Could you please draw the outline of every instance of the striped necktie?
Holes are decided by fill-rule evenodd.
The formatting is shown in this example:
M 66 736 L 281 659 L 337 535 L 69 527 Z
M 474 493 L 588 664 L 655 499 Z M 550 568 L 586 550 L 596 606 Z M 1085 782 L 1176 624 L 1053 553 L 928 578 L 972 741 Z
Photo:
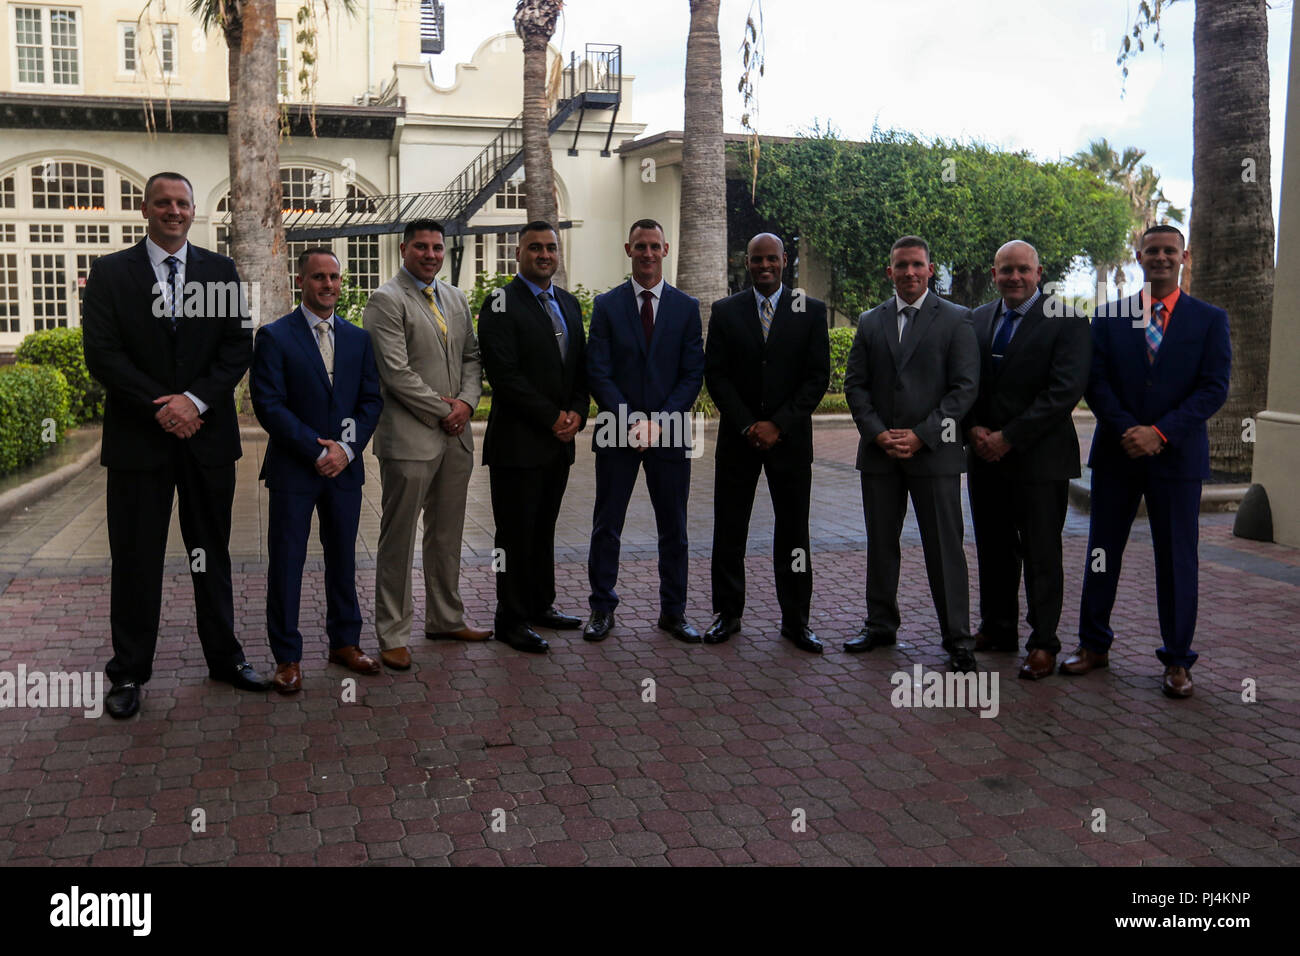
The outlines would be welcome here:
M 774 308 L 769 298 L 762 297 L 760 307 L 760 317 L 764 342 L 767 341 L 774 315 Z
M 438 305 L 433 286 L 431 285 L 423 288 L 422 291 L 430 307 L 441 335 L 444 343 L 447 341 L 447 326 L 443 315 Z

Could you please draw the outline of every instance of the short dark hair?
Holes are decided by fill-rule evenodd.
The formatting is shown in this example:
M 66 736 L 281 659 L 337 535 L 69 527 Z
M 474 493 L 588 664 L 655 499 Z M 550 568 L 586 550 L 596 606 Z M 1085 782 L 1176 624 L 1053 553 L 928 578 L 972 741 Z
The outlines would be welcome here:
M 891 261 L 893 252 L 903 248 L 922 248 L 925 252 L 927 262 L 931 261 L 930 250 L 927 242 L 923 238 L 913 235 L 905 235 L 896 240 L 891 247 L 890 254 Z
M 436 232 L 445 238 L 446 234 L 443 224 L 439 221 L 429 218 L 422 218 L 414 220 L 406 225 L 403 232 L 402 243 L 409 242 L 416 233 L 422 231 Z
M 528 223 L 519 233 L 519 240 L 522 241 L 522 236 L 526 233 L 530 232 L 549 231 L 555 233 L 558 240 L 558 231 L 550 222 L 543 220 L 535 220 Z
M 1182 232 L 1175 227 L 1166 223 L 1162 223 L 1151 226 L 1144 231 L 1139 242 L 1139 248 L 1145 244 L 1145 240 L 1148 235 L 1155 234 L 1164 234 L 1169 233 L 1179 236 L 1181 247 L 1186 248 L 1186 240 Z
M 167 180 L 180 181 L 185 183 L 189 189 L 192 200 L 194 196 L 194 190 L 190 181 L 184 175 L 177 172 L 168 171 L 164 171 L 153 174 L 149 177 L 144 188 L 144 200 L 147 200 L 152 186 L 158 179 Z
M 645 229 L 647 230 L 656 229 L 666 237 L 666 232 L 661 224 L 656 220 L 649 218 L 643 218 L 634 222 L 629 229 L 629 242 L 632 234 L 638 229 Z
M 314 255 L 328 255 L 334 258 L 337 263 L 341 264 L 340 260 L 331 248 L 327 246 L 313 246 L 302 251 L 299 255 L 297 261 L 297 271 L 298 275 L 302 275 L 310 258 Z

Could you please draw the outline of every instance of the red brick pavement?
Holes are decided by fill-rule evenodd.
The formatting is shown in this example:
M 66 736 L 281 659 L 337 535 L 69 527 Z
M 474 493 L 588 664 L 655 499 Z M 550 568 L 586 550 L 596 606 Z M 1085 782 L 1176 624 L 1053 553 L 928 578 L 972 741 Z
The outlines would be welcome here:
M 999 714 L 983 719 L 976 708 L 896 709 L 890 702 L 894 672 L 943 668 L 919 547 L 905 550 L 901 595 L 904 624 L 898 649 L 851 657 L 838 648 L 861 624 L 865 570 L 850 430 L 818 431 L 814 628 L 830 645 L 824 657 L 806 655 L 778 639 L 760 495 L 744 632 L 726 645 L 685 647 L 652 628 L 657 590 L 649 531 L 629 535 L 617 631 L 605 644 L 587 645 L 575 631 L 556 635 L 545 658 L 518 654 L 501 645 L 416 644 L 412 672 L 357 679 L 357 703 L 340 701 L 346 670 L 325 663 L 322 615 L 305 614 L 304 692 L 294 698 L 253 696 L 210 681 L 192 631 L 192 599 L 186 574 L 168 574 L 158 658 L 140 717 L 122 723 L 56 710 L 0 709 L 0 863 L 25 865 L 142 864 L 638 865 L 799 864 L 1295 864 L 1300 857 L 1300 694 L 1290 668 L 1300 614 L 1296 551 L 1231 539 L 1229 515 L 1204 517 L 1197 696 L 1174 703 L 1159 695 L 1155 646 L 1149 536 L 1138 526 L 1114 615 L 1119 636 L 1109 670 L 1076 680 L 1016 681 L 1012 655 L 986 655 L 981 663 L 999 675 Z M 15 576 L 0 594 L 0 669 L 100 670 L 107 654 L 108 582 L 103 573 L 42 573 Z M 264 567 L 247 566 L 236 575 L 236 616 L 251 660 L 263 667 Z M 557 573 L 565 610 L 582 611 L 587 590 L 581 538 L 569 533 Z M 1072 515 L 1067 540 L 1066 642 L 1075 624 L 1087 517 Z M 708 623 L 707 509 L 694 532 L 690 607 L 697 624 Z M 462 591 L 472 620 L 491 619 L 492 578 L 484 557 L 468 555 Z M 583 457 L 567 507 L 577 528 L 589 512 Z M 707 504 L 711 464 L 697 466 L 693 494 Z M 373 571 L 361 572 L 363 611 L 373 607 Z M 630 528 L 649 515 L 639 492 Z M 323 599 L 320 584 L 310 584 L 304 606 Z M 1255 682 L 1256 702 L 1242 702 L 1244 680 Z M 646 679 L 654 680 L 656 700 L 642 700 Z M 206 830 L 194 830 L 195 810 L 206 814 Z

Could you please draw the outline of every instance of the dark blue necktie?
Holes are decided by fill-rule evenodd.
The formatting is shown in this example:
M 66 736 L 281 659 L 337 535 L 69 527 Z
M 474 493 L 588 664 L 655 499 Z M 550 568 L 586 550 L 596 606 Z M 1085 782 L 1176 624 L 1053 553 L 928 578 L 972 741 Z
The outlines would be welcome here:
M 1010 310 L 1005 313 L 1003 322 L 992 342 L 992 359 L 995 370 L 999 368 L 1011 340 L 1014 329 L 1014 324 L 1021 317 L 1014 310 Z
M 172 325 L 175 326 L 180 310 L 180 297 L 177 287 L 179 260 L 176 256 L 170 255 L 164 260 L 168 267 L 168 285 L 171 297 L 171 307 L 170 314 Z
M 550 291 L 543 291 L 539 295 L 550 318 L 562 360 L 567 357 L 567 348 L 568 342 L 567 327 L 561 314 L 558 305 Z

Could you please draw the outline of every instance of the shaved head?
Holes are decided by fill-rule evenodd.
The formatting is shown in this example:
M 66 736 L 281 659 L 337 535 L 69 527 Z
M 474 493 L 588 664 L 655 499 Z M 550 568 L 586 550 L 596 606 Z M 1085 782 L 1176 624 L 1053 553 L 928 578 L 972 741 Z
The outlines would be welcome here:
M 1037 267 L 1040 263 L 1036 248 L 1026 241 L 1015 239 L 1003 244 L 996 252 L 994 261 L 995 267 L 998 262 L 1012 252 L 1027 252 L 1032 258 L 1033 265 Z
M 749 242 L 747 246 L 747 252 L 752 251 L 756 243 L 762 240 L 770 240 L 775 242 L 780 253 L 784 255 L 784 243 L 779 237 L 771 233 L 761 233 L 754 236 Z

